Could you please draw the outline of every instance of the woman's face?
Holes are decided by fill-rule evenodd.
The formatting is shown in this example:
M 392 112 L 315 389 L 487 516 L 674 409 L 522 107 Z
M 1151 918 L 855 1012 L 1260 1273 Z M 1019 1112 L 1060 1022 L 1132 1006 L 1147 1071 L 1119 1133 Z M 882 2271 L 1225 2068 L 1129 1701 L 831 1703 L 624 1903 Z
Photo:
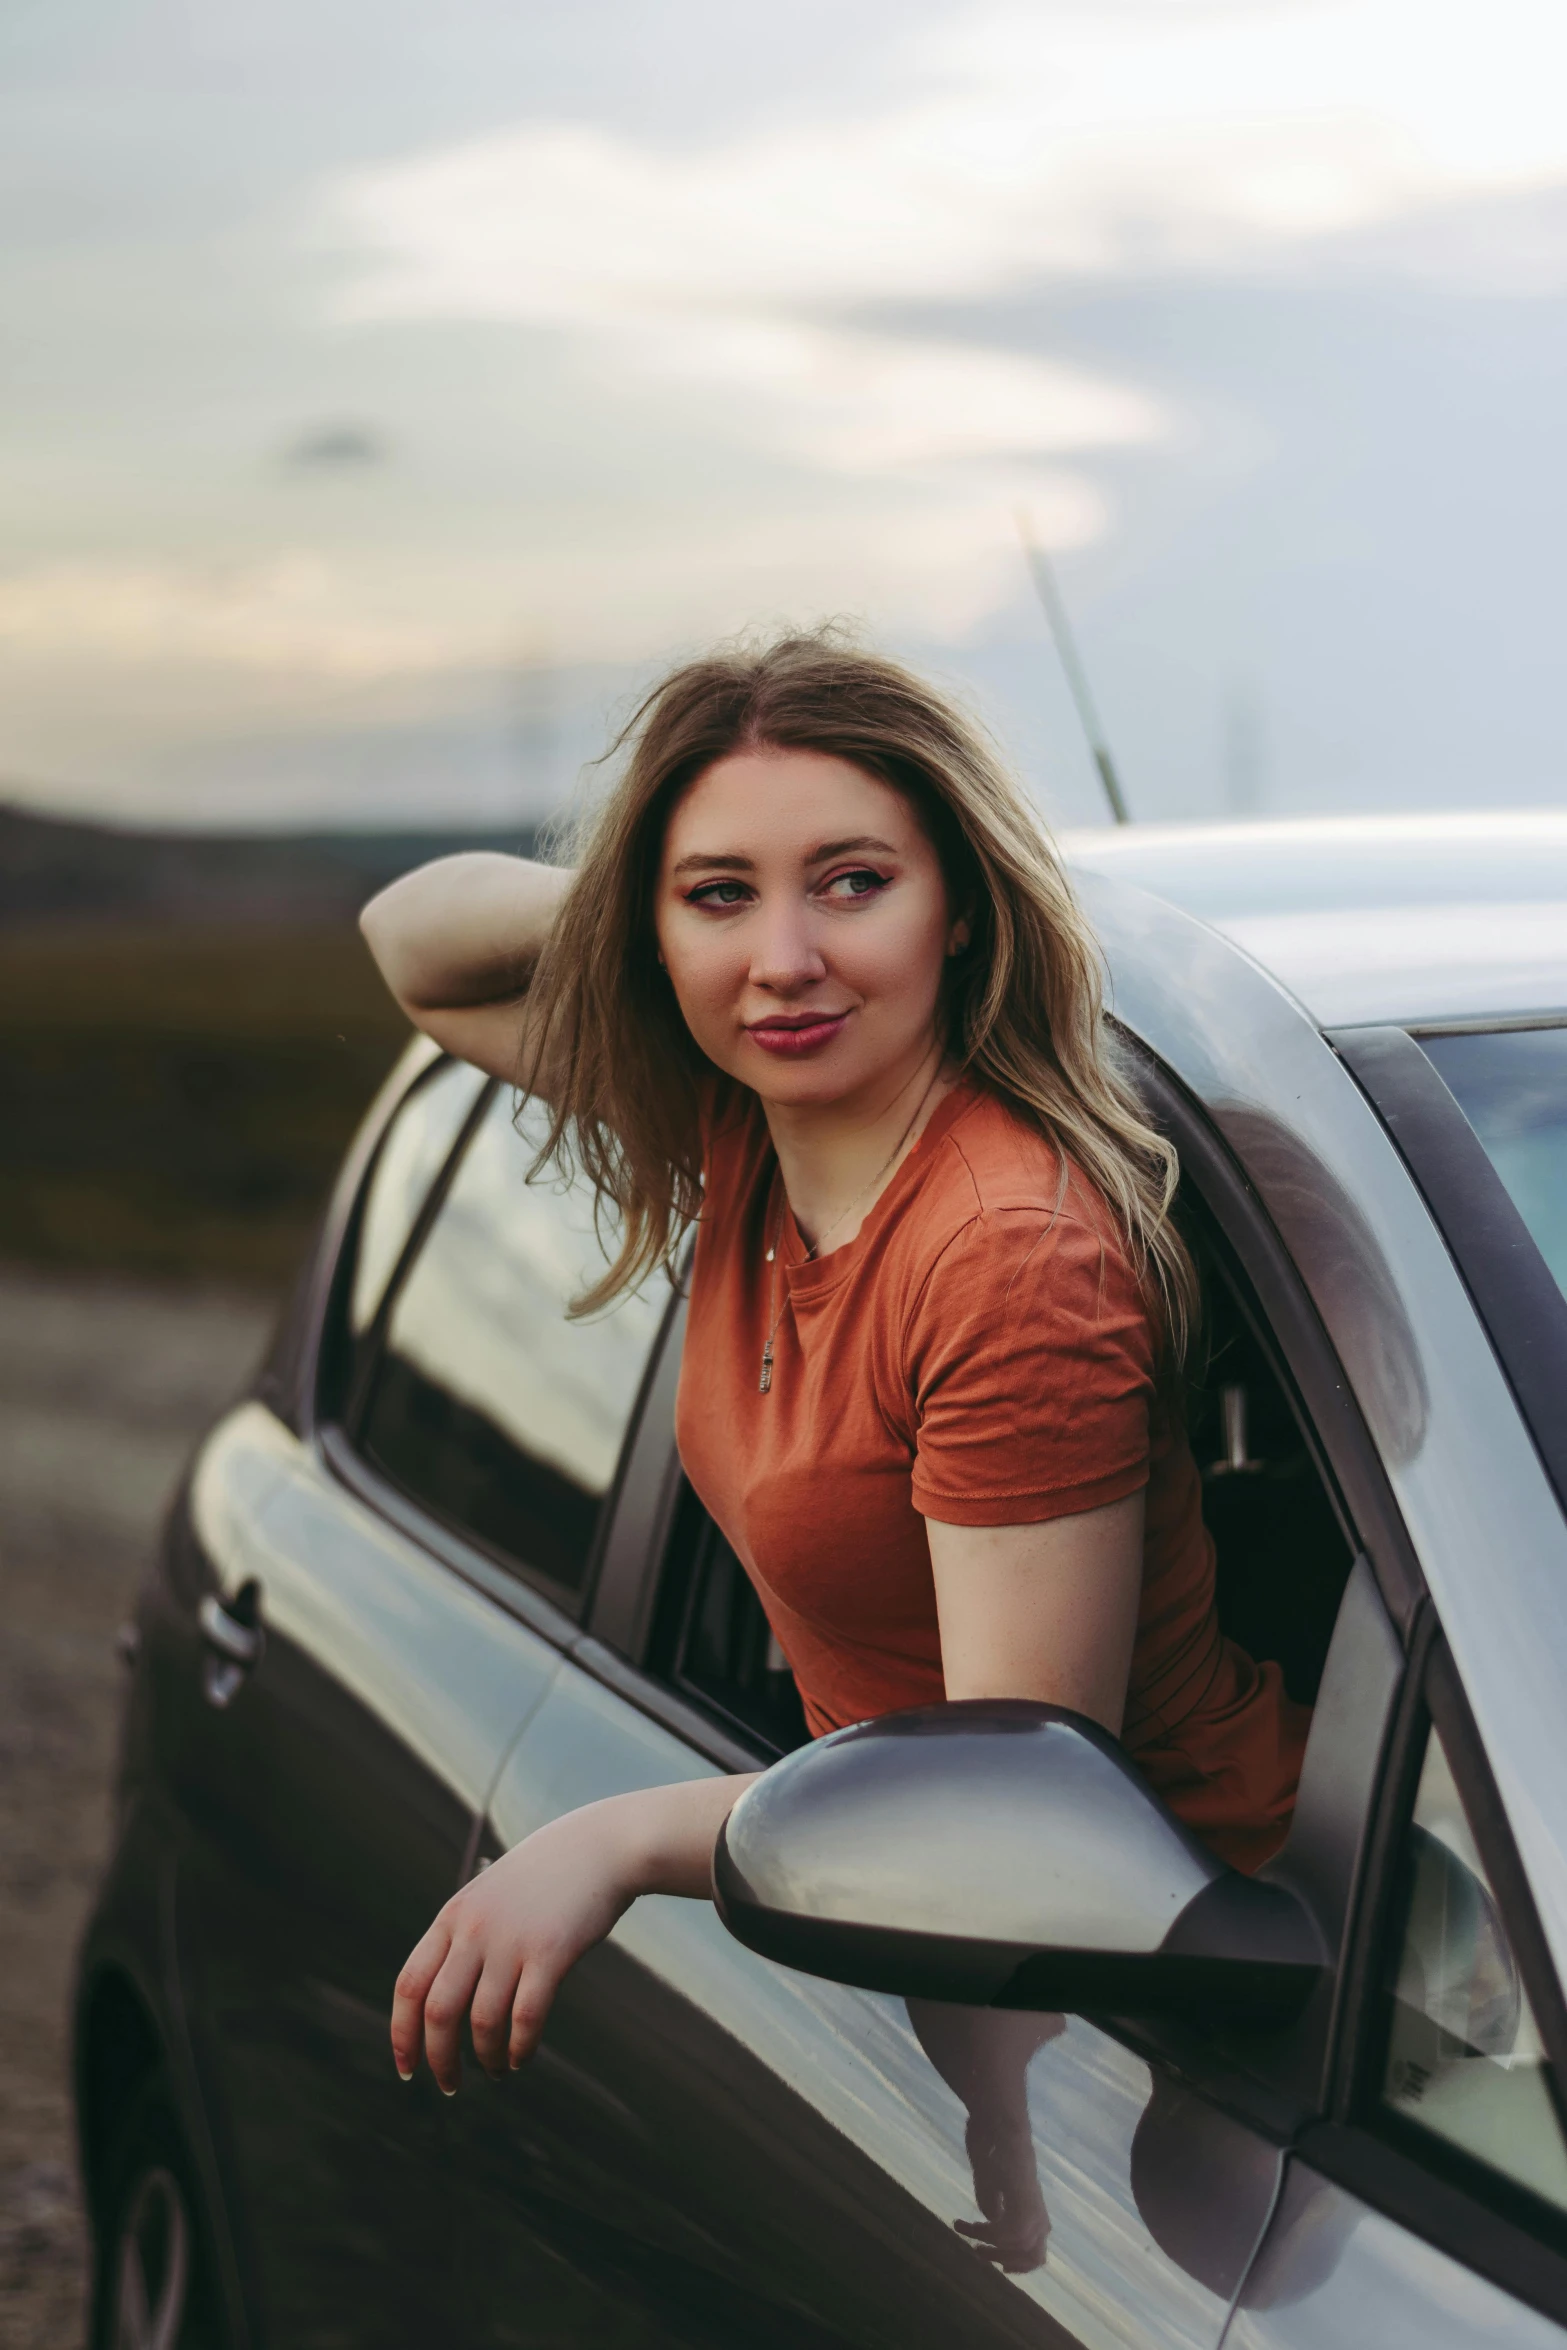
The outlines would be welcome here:
M 721 758 L 689 787 L 670 817 L 663 846 L 656 905 L 657 941 L 682 1011 L 698 1045 L 713 1063 L 772 1103 L 811 1108 L 897 1090 L 932 1046 L 945 960 L 968 940 L 968 923 L 952 911 L 938 858 L 911 806 L 897 792 L 848 762 L 815 751 L 759 750 Z

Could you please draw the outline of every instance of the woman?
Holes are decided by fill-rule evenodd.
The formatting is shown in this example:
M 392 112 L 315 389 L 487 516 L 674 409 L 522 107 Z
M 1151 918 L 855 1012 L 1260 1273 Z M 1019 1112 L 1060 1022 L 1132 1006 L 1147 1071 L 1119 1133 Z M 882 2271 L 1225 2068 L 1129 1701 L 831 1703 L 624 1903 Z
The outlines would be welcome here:
M 580 1161 L 613 1211 L 622 1246 L 585 1310 L 643 1278 L 697 1225 L 676 1433 L 690 1481 L 750 1573 L 799 1685 L 812 1731 L 944 1697 L 1025 1697 L 1074 1707 L 1122 1737 L 1155 1787 L 1225 1858 L 1253 1868 L 1283 1841 L 1306 1722 L 1271 1665 L 1258 1668 L 1219 1635 L 1197 1475 L 1167 1401 L 1195 1304 L 1194 1271 L 1168 1215 L 1176 1162 L 1115 1070 L 1102 1020 L 1095 946 L 1042 828 L 976 729 L 910 674 L 825 634 L 715 655 L 674 672 L 638 713 L 630 759 L 574 874 L 500 857 L 452 857 L 402 878 L 367 907 L 362 924 L 386 979 L 411 1019 L 451 1052 L 528 1086 L 552 1105 L 554 1147 Z M 734 1776 L 621 1795 L 555 1820 L 453 1897 L 410 1957 L 397 1986 L 391 2038 L 404 2078 L 423 2050 L 443 2090 L 456 2088 L 462 2016 L 491 2073 L 533 2050 L 560 1979 L 645 1891 L 708 1897 L 715 1834 L 748 1780 Z

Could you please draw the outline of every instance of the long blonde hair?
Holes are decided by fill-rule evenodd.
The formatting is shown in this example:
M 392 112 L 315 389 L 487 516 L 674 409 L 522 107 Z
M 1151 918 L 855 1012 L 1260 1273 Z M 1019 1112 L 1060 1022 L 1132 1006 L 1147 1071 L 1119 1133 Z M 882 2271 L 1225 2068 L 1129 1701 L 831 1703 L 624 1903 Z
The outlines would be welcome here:
M 653 899 L 667 822 L 679 795 L 715 761 L 743 749 L 811 750 L 851 762 L 910 801 L 939 853 L 952 906 L 970 911 L 969 947 L 948 965 L 947 1050 L 975 1080 L 1010 1104 L 1072 1162 L 1108 1203 L 1170 1354 L 1178 1363 L 1196 1317 L 1197 1275 L 1170 1212 L 1179 1172 L 1174 1146 L 1150 1125 L 1118 1067 L 1104 1016 L 1100 952 L 1048 835 L 982 730 L 915 675 L 830 629 L 722 649 L 675 669 L 642 702 L 614 746 L 629 753 L 622 775 L 579 843 L 579 865 L 533 979 L 540 1061 L 549 1064 L 551 1127 L 538 1164 L 579 1165 L 596 1188 L 619 1252 L 576 1310 L 602 1306 L 672 1257 L 701 1206 L 699 1096 L 709 1065 L 688 1030 L 657 952 Z

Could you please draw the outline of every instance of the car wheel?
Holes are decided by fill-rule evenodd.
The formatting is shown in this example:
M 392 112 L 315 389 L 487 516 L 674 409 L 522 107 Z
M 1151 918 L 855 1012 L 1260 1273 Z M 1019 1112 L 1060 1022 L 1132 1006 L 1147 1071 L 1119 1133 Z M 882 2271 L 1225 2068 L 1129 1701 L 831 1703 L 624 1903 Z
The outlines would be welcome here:
M 218 2322 L 210 2246 L 192 2166 L 166 2088 L 155 2077 L 134 2098 L 118 2135 L 105 2184 L 98 2229 L 92 2350 L 223 2350 L 225 2336 Z

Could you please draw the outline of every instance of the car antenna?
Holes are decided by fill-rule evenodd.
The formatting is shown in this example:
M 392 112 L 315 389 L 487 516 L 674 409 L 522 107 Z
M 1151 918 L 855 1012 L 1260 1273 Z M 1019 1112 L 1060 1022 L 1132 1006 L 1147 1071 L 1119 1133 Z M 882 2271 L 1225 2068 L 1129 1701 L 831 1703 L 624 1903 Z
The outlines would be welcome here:
M 1025 511 L 1016 514 L 1019 533 L 1028 566 L 1115 822 L 1122 826 L 1132 821 L 1072 632 L 1054 571 Z

